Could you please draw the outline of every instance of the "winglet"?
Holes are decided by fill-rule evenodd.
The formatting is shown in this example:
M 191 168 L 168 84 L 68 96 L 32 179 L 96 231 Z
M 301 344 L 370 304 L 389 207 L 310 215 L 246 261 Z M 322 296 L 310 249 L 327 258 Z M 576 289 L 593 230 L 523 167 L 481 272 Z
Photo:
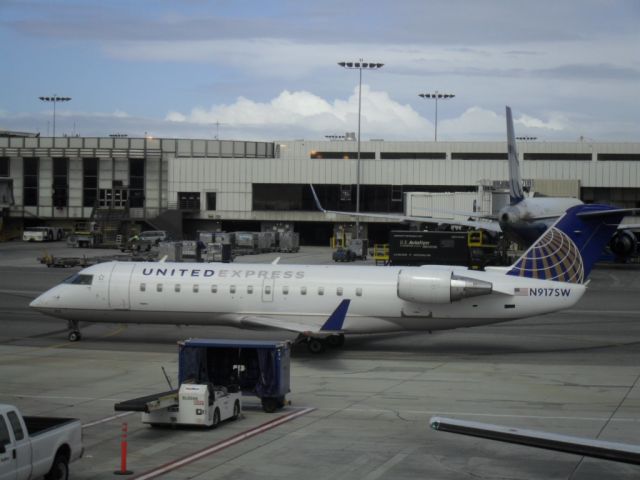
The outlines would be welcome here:
M 518 158 L 511 108 L 506 106 L 507 139 L 508 155 L 509 183 L 510 202 L 512 206 L 522 200 L 524 196 Z
M 316 192 L 312 184 L 309 184 L 311 190 L 316 206 L 321 212 L 326 213 L 328 212 L 322 207 Z
M 344 299 L 338 306 L 327 320 L 320 329 L 320 331 L 342 331 L 343 325 L 350 303 L 350 299 Z

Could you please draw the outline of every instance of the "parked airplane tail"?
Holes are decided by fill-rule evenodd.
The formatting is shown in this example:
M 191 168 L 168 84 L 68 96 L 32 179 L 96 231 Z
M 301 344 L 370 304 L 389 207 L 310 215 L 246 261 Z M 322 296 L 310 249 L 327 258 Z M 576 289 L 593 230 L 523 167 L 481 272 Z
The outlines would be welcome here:
M 524 196 L 517 151 L 512 114 L 510 107 L 506 106 L 507 139 L 508 155 L 509 183 L 510 204 L 513 205 L 523 200 Z
M 511 267 L 507 275 L 574 283 L 585 283 L 594 264 L 602 254 L 604 248 L 616 230 L 623 217 L 634 210 L 618 209 L 609 205 L 590 204 L 573 206 L 549 228 Z

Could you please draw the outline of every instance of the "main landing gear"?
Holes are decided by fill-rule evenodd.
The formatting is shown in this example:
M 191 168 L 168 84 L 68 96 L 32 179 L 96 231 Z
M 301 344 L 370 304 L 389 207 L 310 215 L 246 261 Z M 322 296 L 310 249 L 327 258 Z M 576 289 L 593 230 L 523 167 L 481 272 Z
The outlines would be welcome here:
M 324 352 L 327 346 L 334 348 L 340 348 L 344 345 L 345 339 L 343 334 L 335 334 L 324 338 L 316 337 L 305 337 L 300 341 L 306 341 L 309 352 L 315 354 L 319 354 Z
M 69 341 L 74 342 L 80 341 L 82 337 L 77 320 L 69 320 L 68 323 L 68 330 L 69 328 L 68 339 Z

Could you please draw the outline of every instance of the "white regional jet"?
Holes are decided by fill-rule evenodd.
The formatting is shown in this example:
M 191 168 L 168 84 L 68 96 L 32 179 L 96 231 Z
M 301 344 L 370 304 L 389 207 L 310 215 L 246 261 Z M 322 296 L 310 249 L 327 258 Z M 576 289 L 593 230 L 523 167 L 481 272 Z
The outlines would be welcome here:
M 627 211 L 604 205 L 580 205 L 570 209 L 511 266 L 477 271 L 455 266 L 391 267 L 359 266 L 310 266 L 298 265 L 138 262 L 109 262 L 88 267 L 36 298 L 29 306 L 49 315 L 69 321 L 69 341 L 80 340 L 78 322 L 221 325 L 254 329 L 280 329 L 299 333 L 312 352 L 321 352 L 327 344 L 338 347 L 343 344 L 345 334 L 440 330 L 489 324 L 544 314 L 572 307 L 585 293 L 585 283 L 594 263 Z

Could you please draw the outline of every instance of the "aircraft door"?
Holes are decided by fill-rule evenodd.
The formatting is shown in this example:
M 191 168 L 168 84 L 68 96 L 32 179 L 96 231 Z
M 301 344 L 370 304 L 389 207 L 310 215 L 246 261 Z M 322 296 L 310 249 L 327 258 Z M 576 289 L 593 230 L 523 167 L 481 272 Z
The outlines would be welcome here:
M 273 302 L 273 296 L 275 285 L 274 286 L 275 281 L 272 279 L 264 279 L 262 287 L 262 302 Z
M 109 307 L 117 310 L 130 310 L 130 283 L 133 270 L 136 265 L 132 262 L 126 262 L 124 263 L 115 263 L 110 277 L 109 286 Z

